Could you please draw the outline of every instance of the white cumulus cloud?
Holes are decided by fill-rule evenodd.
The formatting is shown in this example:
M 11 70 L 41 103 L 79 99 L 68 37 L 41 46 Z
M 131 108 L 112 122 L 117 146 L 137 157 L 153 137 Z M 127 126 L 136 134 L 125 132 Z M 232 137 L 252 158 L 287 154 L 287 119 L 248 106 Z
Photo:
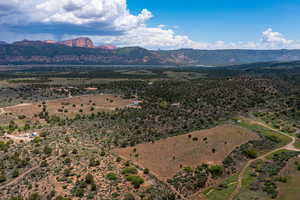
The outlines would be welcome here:
M 153 14 L 145 8 L 135 15 L 131 13 L 127 6 L 127 0 L 0 0 L 0 34 L 4 40 L 13 41 L 26 36 L 29 39 L 45 39 L 45 36 L 52 35 L 51 38 L 66 39 L 73 37 L 85 36 L 90 37 L 98 44 L 113 44 L 119 46 L 139 46 L 151 49 L 174 49 L 183 48 L 206 49 L 266 49 L 289 48 L 300 48 L 300 42 L 287 39 L 283 34 L 274 31 L 270 28 L 262 32 L 262 36 L 255 41 L 243 42 L 225 42 L 221 40 L 213 42 L 203 42 L 195 41 L 185 35 L 181 35 L 176 33 L 177 26 L 170 26 L 162 24 L 155 27 L 147 26 L 147 21 L 153 17 Z
M 144 25 L 134 29 L 127 31 L 123 35 L 99 36 L 94 36 L 84 35 L 89 37 L 99 44 L 114 44 L 121 47 L 128 46 L 139 46 L 151 49 L 177 49 L 182 48 L 205 49 L 276 49 L 285 48 L 289 49 L 296 48 L 300 48 L 300 43 L 296 41 L 285 39 L 281 33 L 273 32 L 268 29 L 261 34 L 261 38 L 256 41 L 242 42 L 244 41 L 236 42 L 226 42 L 221 40 L 209 43 L 207 42 L 198 42 L 191 39 L 188 36 L 176 34 L 173 29 L 169 29 L 165 26 L 152 27 L 148 27 Z M 78 35 L 65 35 L 64 37 L 65 39 L 74 37 L 78 37 Z
M 275 32 L 270 28 L 269 27 L 266 31 L 262 32 L 262 45 L 266 47 L 267 48 L 287 48 L 295 43 L 295 41 L 286 39 L 283 34 L 279 33 L 280 32 Z
M 50 25 L 58 23 L 61 24 L 86 25 L 94 25 L 90 28 L 108 28 L 119 31 L 123 31 L 138 27 L 144 24 L 146 20 L 150 19 L 152 17 L 152 13 L 146 9 L 144 9 L 137 15 L 132 15 L 128 9 L 126 0 L 43 0 L 45 1 L 37 0 L 9 0 L 5 2 L 0 2 L 0 10 L 4 13 L 0 17 L 0 24 L 19 25 L 37 23 Z M 9 9 L 13 12 L 3 12 Z

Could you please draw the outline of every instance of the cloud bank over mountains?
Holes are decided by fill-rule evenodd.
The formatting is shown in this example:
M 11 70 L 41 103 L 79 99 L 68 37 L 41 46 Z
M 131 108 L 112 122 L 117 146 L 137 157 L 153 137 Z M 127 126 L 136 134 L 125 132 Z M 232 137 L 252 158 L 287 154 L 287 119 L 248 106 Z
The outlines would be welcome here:
M 165 25 L 161 25 L 153 27 L 147 25 L 147 21 L 154 17 L 150 10 L 144 9 L 139 13 L 135 15 L 131 13 L 127 6 L 127 0 L 25 0 L 7 0 L 0 2 L 0 32 L 1 40 L 13 41 L 26 38 L 38 40 L 53 39 L 64 39 L 72 37 L 86 36 L 92 38 L 97 44 L 114 44 L 118 46 L 140 46 L 152 49 L 171 49 L 184 48 L 207 49 L 267 49 L 290 48 L 300 48 L 300 43 L 286 38 L 282 33 L 275 32 L 270 28 L 263 32 L 261 38 L 256 41 L 248 42 L 236 42 L 228 43 L 220 40 L 212 43 L 194 41 L 185 35 L 180 35 L 175 32 L 174 28 L 169 28 Z

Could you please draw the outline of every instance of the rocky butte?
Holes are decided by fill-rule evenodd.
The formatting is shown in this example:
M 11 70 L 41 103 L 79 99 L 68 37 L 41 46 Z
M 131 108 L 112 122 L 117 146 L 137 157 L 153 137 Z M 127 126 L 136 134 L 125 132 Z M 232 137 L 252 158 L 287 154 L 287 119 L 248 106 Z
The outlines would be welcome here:
M 89 38 L 85 37 L 82 37 L 78 38 L 69 40 L 65 40 L 65 41 L 58 42 L 59 44 L 63 44 L 71 47 L 78 47 L 91 48 L 95 48 L 93 41 Z

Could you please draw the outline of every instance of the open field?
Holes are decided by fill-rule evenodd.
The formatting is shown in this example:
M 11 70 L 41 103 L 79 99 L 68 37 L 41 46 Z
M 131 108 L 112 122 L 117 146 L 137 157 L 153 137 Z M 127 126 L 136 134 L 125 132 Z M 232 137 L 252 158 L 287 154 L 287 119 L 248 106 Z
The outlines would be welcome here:
M 147 168 L 162 179 L 165 180 L 173 176 L 180 170 L 180 166 L 188 166 L 195 167 L 203 163 L 211 165 L 222 163 L 223 159 L 238 146 L 247 142 L 258 138 L 258 136 L 254 133 L 234 125 L 222 125 L 208 130 L 196 131 L 186 135 L 171 137 L 172 138 L 163 139 L 155 143 L 141 144 L 134 147 L 116 149 L 113 151 L 125 158 L 136 162 L 143 167 Z
M 121 97 L 110 95 L 88 95 L 84 96 L 80 96 L 68 98 L 47 101 L 43 103 L 44 102 L 36 103 L 28 103 L 20 104 L 3 108 L 1 110 L 2 119 L 6 117 L 11 118 L 18 118 L 18 116 L 23 116 L 27 117 L 23 120 L 38 119 L 38 114 L 42 111 L 44 106 L 45 106 L 50 116 L 55 115 L 62 117 L 74 117 L 78 114 L 87 114 L 96 113 L 102 111 L 112 111 L 119 108 L 119 109 L 124 108 L 129 104 L 133 103 L 133 100 L 123 99 Z

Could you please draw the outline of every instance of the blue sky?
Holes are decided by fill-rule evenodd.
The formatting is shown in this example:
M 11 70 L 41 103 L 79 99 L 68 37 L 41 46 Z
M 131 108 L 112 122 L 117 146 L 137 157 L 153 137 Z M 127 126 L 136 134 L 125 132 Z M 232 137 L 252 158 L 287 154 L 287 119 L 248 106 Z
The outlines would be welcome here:
M 217 40 L 223 40 L 228 42 L 235 41 L 248 41 L 255 40 L 260 37 L 260 33 L 270 27 L 277 31 L 281 32 L 296 40 L 300 33 L 300 27 L 296 24 L 300 19 L 300 0 L 188 0 L 184 1 L 180 0 L 153 0 L 149 1 L 133 0 L 128 0 L 128 5 L 131 10 L 136 13 L 143 8 L 149 9 L 155 17 L 149 21 L 149 24 L 160 24 L 175 25 L 179 26 L 178 33 L 187 34 L 193 39 L 198 40 L 204 40 L 210 42 Z
M 168 49 L 187 48 L 210 49 L 228 49 L 232 48 L 259 49 L 300 48 L 299 36 L 300 30 L 298 23 L 300 19 L 300 0 L 177 0 L 25 0 L 0 1 L 0 40 L 11 42 L 22 39 L 43 40 L 49 39 L 60 40 L 83 36 L 91 37 L 97 44 L 113 44 L 119 46 L 140 46 L 151 49 Z

